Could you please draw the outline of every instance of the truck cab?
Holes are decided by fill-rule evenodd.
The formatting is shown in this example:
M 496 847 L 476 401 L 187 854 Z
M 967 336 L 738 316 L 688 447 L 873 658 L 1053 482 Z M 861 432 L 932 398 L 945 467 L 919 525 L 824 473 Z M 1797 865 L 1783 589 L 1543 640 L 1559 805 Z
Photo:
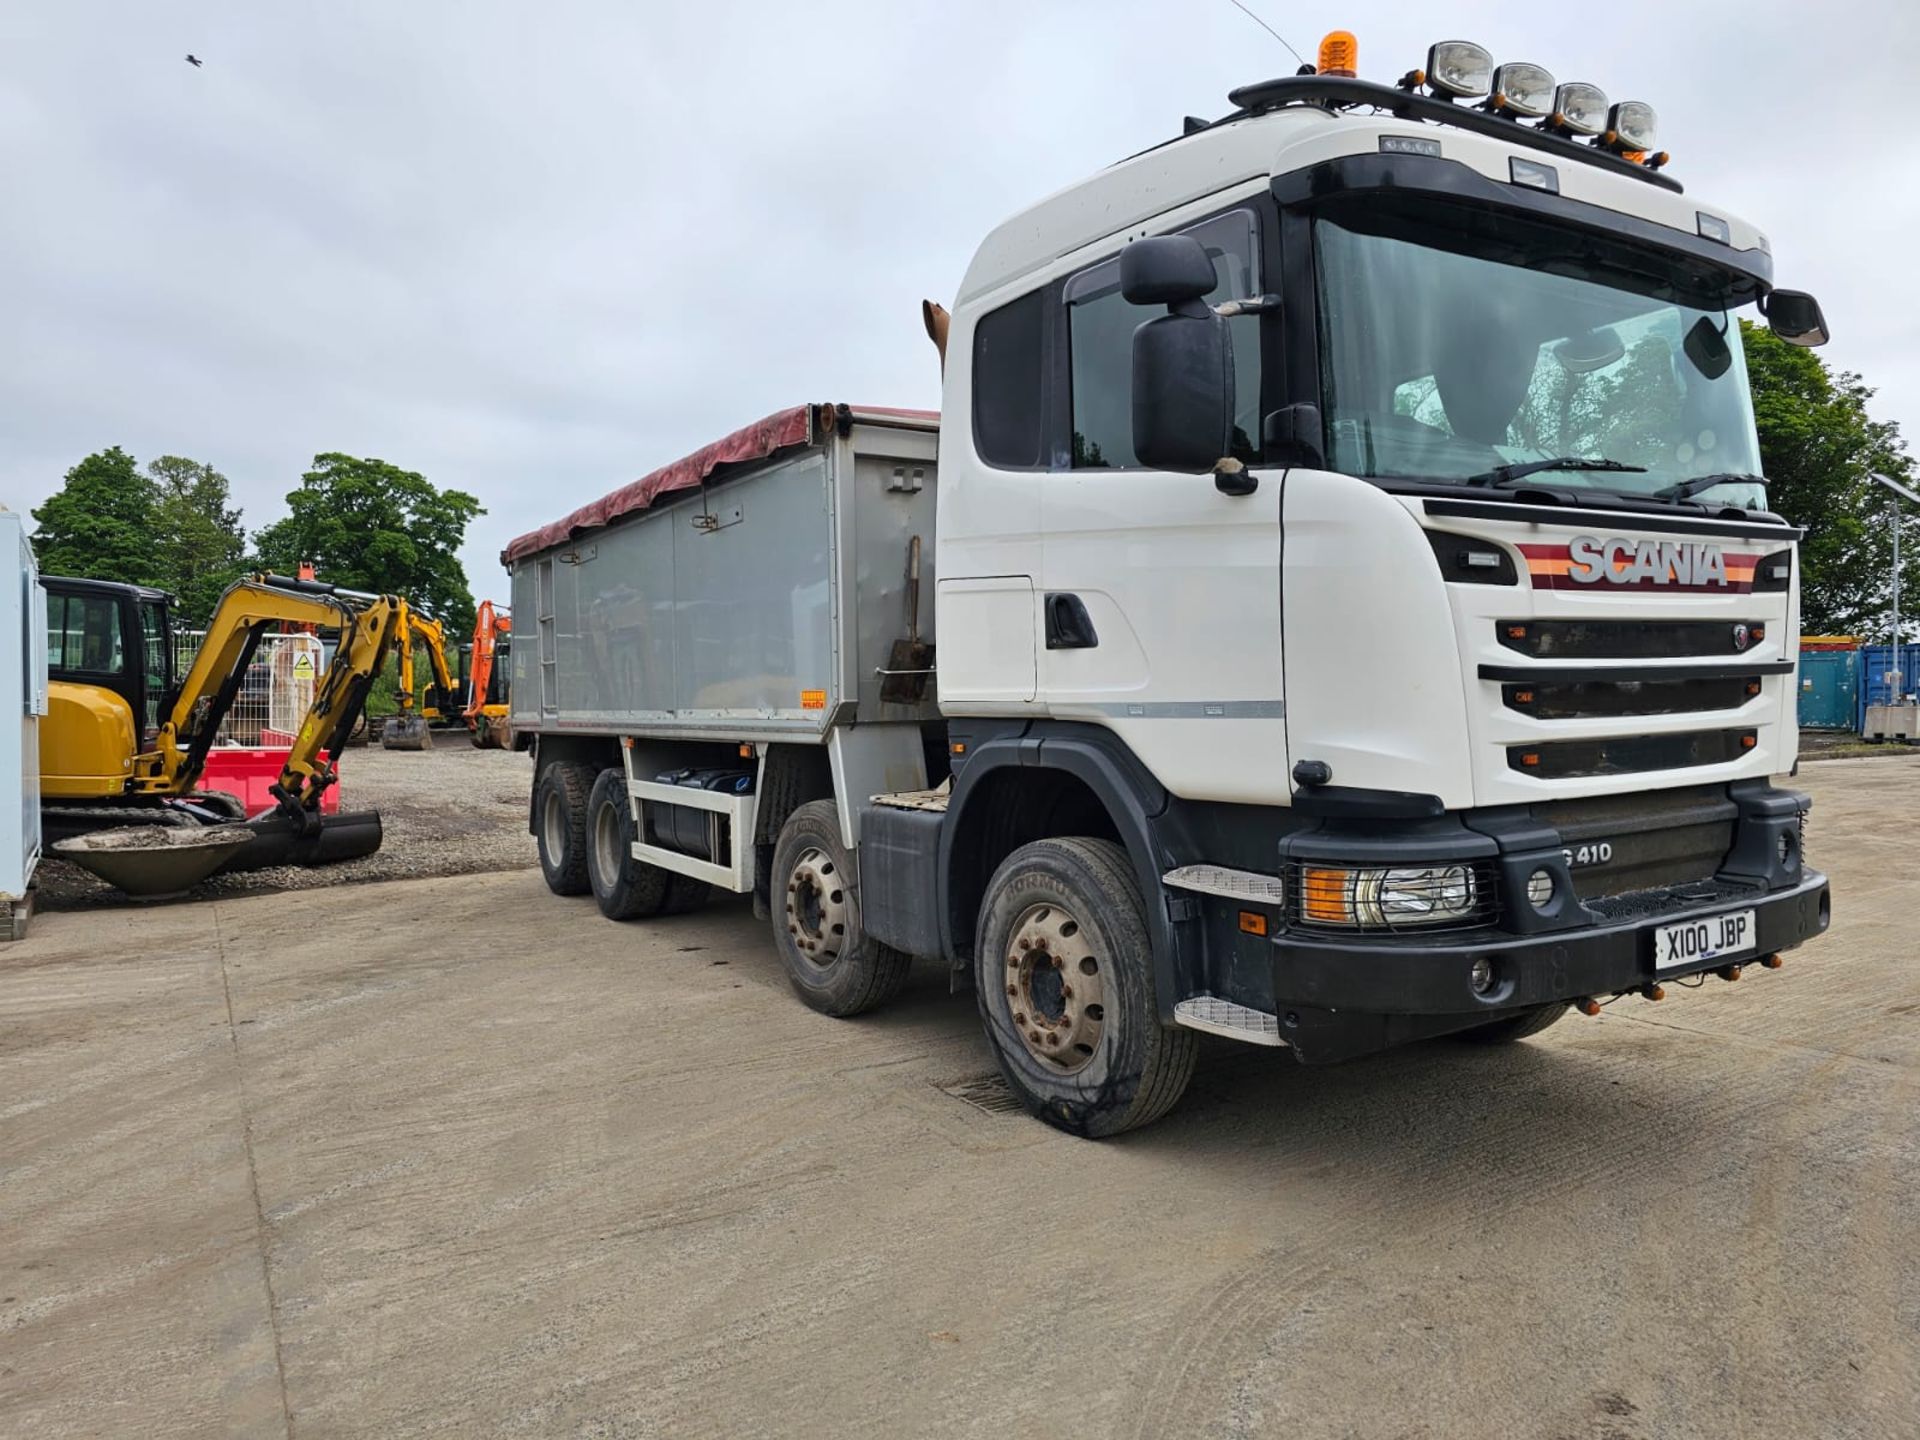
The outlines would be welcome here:
M 1817 343 L 1825 328 L 1808 296 L 1776 291 L 1767 237 L 1620 144 L 1577 138 L 1558 109 L 1540 128 L 1490 105 L 1319 73 L 1237 90 L 1235 111 L 1046 200 L 988 235 L 962 280 L 947 338 L 940 481 L 940 698 L 954 735 L 956 846 L 975 790 L 1005 784 L 1082 804 L 1089 788 L 1125 843 L 1154 933 L 1162 1017 L 1332 1060 L 1443 1031 L 1499 1036 L 1700 970 L 1719 955 L 1772 956 L 1827 926 L 1828 889 L 1799 851 L 1806 799 L 1769 782 L 1796 767 L 1797 529 L 1768 512 L 1737 318 L 1758 304 L 1788 338 Z M 962 952 L 982 939 L 963 863 L 945 917 Z

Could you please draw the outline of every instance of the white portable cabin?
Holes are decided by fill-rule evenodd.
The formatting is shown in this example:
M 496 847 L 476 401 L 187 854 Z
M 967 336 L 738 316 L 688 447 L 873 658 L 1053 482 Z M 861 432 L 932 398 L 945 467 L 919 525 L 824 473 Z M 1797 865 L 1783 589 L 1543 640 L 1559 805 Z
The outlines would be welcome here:
M 10 556 L 10 573 L 0 585 L 0 717 L 0 806 L 5 818 L 0 823 L 0 939 L 22 939 L 31 907 L 30 887 L 41 852 L 38 721 L 48 708 L 48 667 L 45 593 L 38 581 L 37 568 L 21 515 L 0 507 L 0 552 Z

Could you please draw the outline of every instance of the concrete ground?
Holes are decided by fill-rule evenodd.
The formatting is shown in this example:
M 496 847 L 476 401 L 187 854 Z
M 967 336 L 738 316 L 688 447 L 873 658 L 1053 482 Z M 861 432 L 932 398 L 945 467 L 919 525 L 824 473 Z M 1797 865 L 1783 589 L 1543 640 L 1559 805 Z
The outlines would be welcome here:
M 29 941 L 0 950 L 0 1434 L 26 1436 L 1174 1436 L 1911 1437 L 1920 1432 L 1920 971 L 1914 963 L 1920 760 L 1809 765 L 1799 781 L 1817 797 L 1810 851 L 1835 877 L 1837 928 L 1770 972 L 1565 1021 L 1531 1043 L 1490 1051 L 1437 1043 L 1325 1070 L 1221 1043 L 1173 1117 L 1116 1143 L 1084 1143 L 955 1096 L 992 1070 L 971 1009 L 929 968 L 891 1010 L 835 1023 L 793 1001 L 760 925 L 740 906 L 618 929 L 525 871 L 40 917 Z

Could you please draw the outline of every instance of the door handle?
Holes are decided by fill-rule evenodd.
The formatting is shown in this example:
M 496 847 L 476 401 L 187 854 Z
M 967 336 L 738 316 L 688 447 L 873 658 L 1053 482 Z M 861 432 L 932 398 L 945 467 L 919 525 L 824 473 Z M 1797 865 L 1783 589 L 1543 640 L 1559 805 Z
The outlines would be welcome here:
M 1045 594 L 1043 607 L 1046 649 L 1096 648 L 1098 639 L 1088 611 L 1078 595 L 1068 592 L 1050 592 Z

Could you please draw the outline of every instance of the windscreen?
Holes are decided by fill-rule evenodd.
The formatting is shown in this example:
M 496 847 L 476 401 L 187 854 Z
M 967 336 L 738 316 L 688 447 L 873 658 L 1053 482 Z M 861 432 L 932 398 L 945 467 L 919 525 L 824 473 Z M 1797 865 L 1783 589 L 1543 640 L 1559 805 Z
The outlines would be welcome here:
M 1611 460 L 1645 468 L 1645 473 L 1545 472 L 1539 482 L 1647 493 L 1708 473 L 1759 474 L 1760 462 L 1738 324 L 1700 276 L 1663 274 L 1639 252 L 1612 252 L 1591 237 L 1559 237 L 1542 227 L 1507 226 L 1497 242 L 1463 234 L 1427 238 L 1405 228 L 1319 220 L 1315 226 L 1329 468 L 1358 476 L 1464 480 L 1498 466 L 1559 457 Z M 1702 499 L 1758 507 L 1765 504 L 1759 484 L 1715 486 Z

